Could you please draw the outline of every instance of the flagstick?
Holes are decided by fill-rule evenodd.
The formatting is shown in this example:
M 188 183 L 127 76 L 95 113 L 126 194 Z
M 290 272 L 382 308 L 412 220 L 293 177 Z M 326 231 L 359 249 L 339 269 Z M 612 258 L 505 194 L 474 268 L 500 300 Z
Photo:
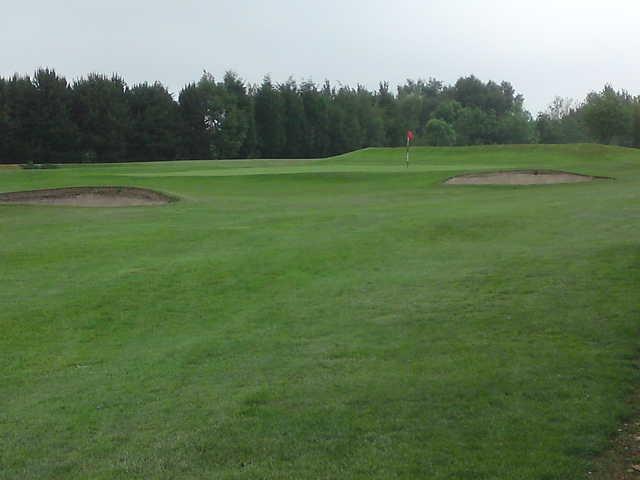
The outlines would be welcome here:
M 406 156 L 406 168 L 410 167 L 409 166 L 409 146 L 410 140 L 408 136 L 407 138 Z

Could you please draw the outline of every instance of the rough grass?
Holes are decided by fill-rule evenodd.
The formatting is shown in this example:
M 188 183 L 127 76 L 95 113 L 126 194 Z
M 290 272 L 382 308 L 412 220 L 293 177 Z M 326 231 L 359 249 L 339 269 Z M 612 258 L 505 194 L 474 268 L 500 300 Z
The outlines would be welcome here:
M 0 206 L 0 479 L 218 478 L 223 479 L 309 478 L 382 479 L 582 479 L 629 409 L 626 401 L 637 383 L 640 272 L 640 151 L 584 145 L 429 149 L 415 149 L 408 172 L 403 167 L 403 150 L 372 149 L 322 161 L 191 162 L 74 166 L 44 171 L 0 171 L 0 192 L 60 186 L 121 184 L 150 188 L 181 197 L 182 201 L 161 207 L 87 209 L 43 206 Z M 509 168 L 548 168 L 615 177 L 617 181 L 547 186 L 444 186 L 441 180 L 465 172 Z

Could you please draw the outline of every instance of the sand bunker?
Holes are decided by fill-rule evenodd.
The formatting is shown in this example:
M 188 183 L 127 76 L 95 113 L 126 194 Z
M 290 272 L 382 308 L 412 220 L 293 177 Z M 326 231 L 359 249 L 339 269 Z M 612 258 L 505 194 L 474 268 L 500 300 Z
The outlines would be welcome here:
M 63 206 L 99 207 L 114 207 L 156 205 L 162 205 L 174 200 L 170 197 L 156 191 L 134 187 L 123 187 L 102 186 L 98 187 L 72 187 L 40 190 L 0 193 L 0 204 L 58 205 Z
M 453 177 L 445 181 L 445 184 L 460 185 L 524 185 L 547 184 L 567 183 L 588 182 L 597 179 L 604 179 L 609 177 L 599 177 L 559 171 L 547 170 L 518 170 L 516 171 L 508 171 L 466 174 Z

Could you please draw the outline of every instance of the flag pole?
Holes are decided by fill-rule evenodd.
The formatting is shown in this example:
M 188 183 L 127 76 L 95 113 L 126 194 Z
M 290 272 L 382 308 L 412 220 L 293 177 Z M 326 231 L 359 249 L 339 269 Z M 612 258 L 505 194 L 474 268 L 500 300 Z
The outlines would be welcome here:
M 409 140 L 407 137 L 406 155 L 406 168 L 410 167 L 409 166 Z

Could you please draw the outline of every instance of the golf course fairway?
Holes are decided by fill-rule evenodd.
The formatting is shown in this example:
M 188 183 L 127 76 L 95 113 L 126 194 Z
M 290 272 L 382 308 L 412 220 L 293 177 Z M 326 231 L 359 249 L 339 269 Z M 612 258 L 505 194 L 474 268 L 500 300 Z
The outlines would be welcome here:
M 164 205 L 106 207 L 0 204 L 0 479 L 434 479 L 565 480 L 587 478 L 622 423 L 636 410 L 630 400 L 640 384 L 637 368 L 640 290 L 640 150 L 592 145 L 528 146 L 413 148 L 409 167 L 405 167 L 404 149 L 369 149 L 322 160 L 258 160 L 69 165 L 44 170 L 0 169 L 0 193 L 65 187 L 138 186 L 176 199 Z M 610 179 L 554 185 L 445 185 L 446 179 L 463 174 L 528 169 L 548 169 Z

